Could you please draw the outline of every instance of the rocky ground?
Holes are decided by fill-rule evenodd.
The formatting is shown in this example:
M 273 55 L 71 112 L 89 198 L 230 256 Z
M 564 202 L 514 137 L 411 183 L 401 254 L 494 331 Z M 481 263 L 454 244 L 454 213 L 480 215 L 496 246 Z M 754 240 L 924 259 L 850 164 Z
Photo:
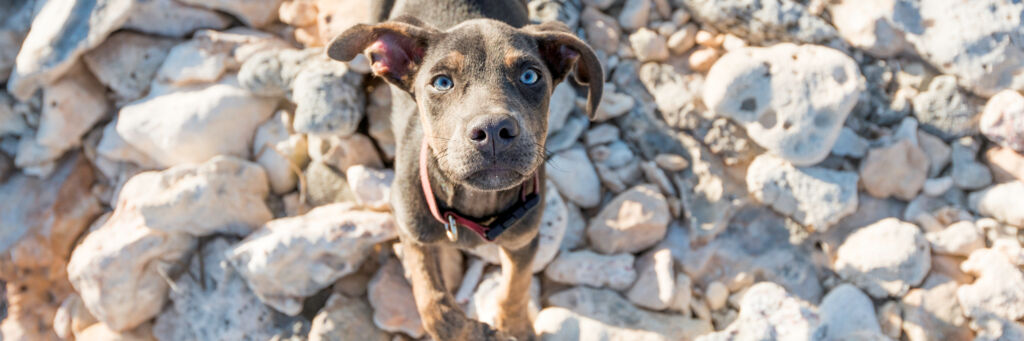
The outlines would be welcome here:
M 530 0 L 533 21 L 562 20 L 596 49 L 606 67 L 606 92 L 594 122 L 584 117 L 580 89 L 569 83 L 557 86 L 551 100 L 547 200 L 531 295 L 536 330 L 552 340 L 728 340 L 773 339 L 796 340 L 1024 340 L 1024 257 L 1019 232 L 1024 220 L 1024 3 L 1008 0 L 728 0 Z M 346 64 L 326 60 L 321 47 L 339 31 L 371 15 L 362 0 L 50 0 L 12 0 L 0 7 L 0 172 L 0 277 L 6 283 L 0 308 L 2 340 L 52 340 L 425 339 L 398 256 L 395 225 L 387 203 L 395 141 L 389 130 L 390 90 L 370 77 L 365 57 Z M 498 274 L 495 248 L 444 254 L 445 281 L 471 317 L 492 321 Z

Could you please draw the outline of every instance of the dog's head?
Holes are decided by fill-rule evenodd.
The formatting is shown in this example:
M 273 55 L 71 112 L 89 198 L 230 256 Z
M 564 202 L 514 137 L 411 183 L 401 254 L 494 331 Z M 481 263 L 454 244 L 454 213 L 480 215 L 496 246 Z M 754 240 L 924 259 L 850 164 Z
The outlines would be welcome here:
M 467 21 L 446 31 L 434 29 L 414 18 L 404 17 L 375 25 L 356 25 L 335 38 L 326 51 L 332 59 L 347 61 L 364 51 L 371 60 L 373 73 L 409 93 L 416 99 L 420 120 L 440 169 L 448 178 L 480 190 L 499 190 L 512 188 L 526 180 L 543 164 L 549 99 L 556 84 L 562 81 L 574 66 L 577 82 L 589 85 L 587 112 L 593 116 L 602 93 L 603 73 L 594 51 L 559 22 L 515 28 L 496 20 L 480 19 Z

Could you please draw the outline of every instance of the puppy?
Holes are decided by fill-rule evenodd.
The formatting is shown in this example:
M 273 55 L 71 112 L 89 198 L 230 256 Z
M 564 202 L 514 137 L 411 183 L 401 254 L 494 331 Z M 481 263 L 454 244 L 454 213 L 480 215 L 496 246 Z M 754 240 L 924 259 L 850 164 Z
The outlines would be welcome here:
M 547 132 L 549 98 L 555 86 L 572 71 L 578 83 L 587 85 L 587 113 L 594 114 L 602 95 L 603 73 L 595 52 L 560 23 L 529 25 L 525 0 L 395 0 L 390 6 L 390 20 L 372 25 L 356 25 L 335 38 L 327 48 L 328 57 L 345 62 L 364 52 L 371 61 L 373 74 L 390 83 L 393 97 L 392 127 L 396 136 L 395 179 L 391 195 L 393 212 L 399 224 L 405 270 L 411 278 L 416 304 L 425 329 L 435 340 L 536 339 L 527 311 L 528 289 L 532 277 L 531 264 L 538 245 L 538 227 L 544 203 L 544 148 Z M 499 245 L 502 271 L 498 313 L 494 327 L 466 318 L 442 280 L 438 248 L 451 247 L 472 248 L 484 242 Z

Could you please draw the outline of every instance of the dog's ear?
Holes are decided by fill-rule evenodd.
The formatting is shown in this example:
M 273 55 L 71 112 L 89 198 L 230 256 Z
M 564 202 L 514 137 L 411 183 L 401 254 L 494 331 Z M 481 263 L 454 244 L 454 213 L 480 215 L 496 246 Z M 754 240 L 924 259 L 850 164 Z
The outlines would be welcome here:
M 358 24 L 350 28 L 332 40 L 329 44 L 326 52 L 330 58 L 341 61 L 349 61 L 360 53 L 365 53 L 371 62 L 372 70 L 374 74 L 403 89 L 408 91 L 411 84 L 412 78 L 422 61 L 430 40 L 440 32 L 412 17 L 403 16 L 390 21 L 372 25 Z
M 555 83 L 561 82 L 575 65 L 574 75 L 578 83 L 588 85 L 587 112 L 592 119 L 601 100 L 604 80 L 602 67 L 594 51 L 584 42 L 571 33 L 567 26 L 559 22 L 548 22 L 543 24 L 526 26 L 522 30 L 536 39 L 540 54 L 543 58 L 554 79 Z

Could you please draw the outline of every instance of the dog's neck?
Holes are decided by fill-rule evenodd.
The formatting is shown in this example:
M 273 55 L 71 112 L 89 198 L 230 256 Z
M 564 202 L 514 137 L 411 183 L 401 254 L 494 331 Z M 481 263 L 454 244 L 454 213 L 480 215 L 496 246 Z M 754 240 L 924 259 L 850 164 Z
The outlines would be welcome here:
M 483 191 L 460 184 L 445 177 L 439 169 L 435 159 L 431 156 L 428 161 L 428 173 L 430 180 L 430 184 L 439 205 L 450 208 L 468 217 L 482 218 L 500 213 L 512 206 L 520 199 L 521 186 L 515 186 L 509 189 L 493 191 Z

